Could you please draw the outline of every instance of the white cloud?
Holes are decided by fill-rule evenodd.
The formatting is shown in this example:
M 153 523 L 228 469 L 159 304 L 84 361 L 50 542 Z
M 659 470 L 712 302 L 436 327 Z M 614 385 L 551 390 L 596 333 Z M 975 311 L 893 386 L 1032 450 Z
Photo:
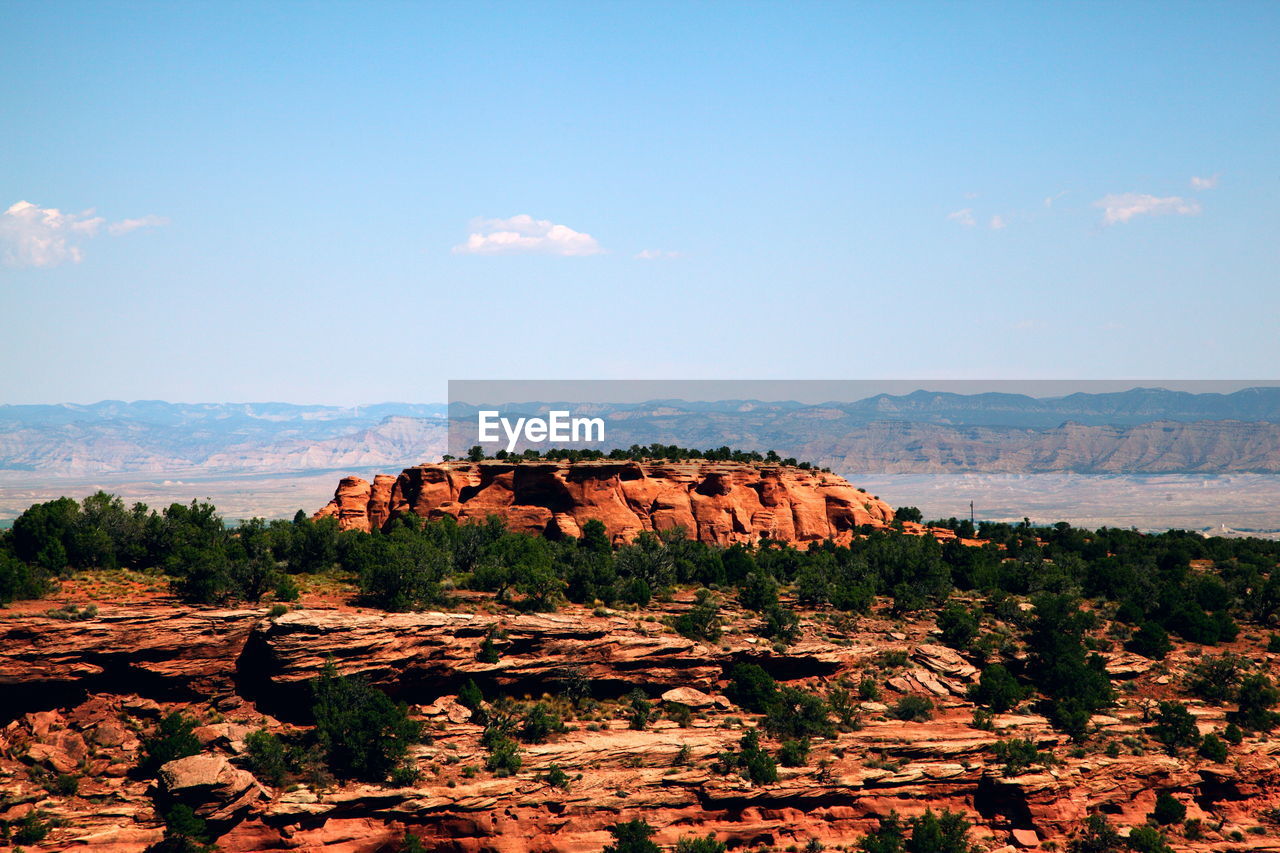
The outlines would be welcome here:
M 1005 228 L 1007 224 L 1004 218 L 999 215 L 995 215 L 990 219 L 989 227 L 994 230 L 1000 230 Z
M 78 244 L 79 240 L 96 236 L 107 221 L 91 209 L 78 214 L 65 213 L 55 208 L 43 208 L 26 201 L 18 201 L 0 215 L 0 248 L 6 265 L 15 266 L 52 267 L 66 262 L 79 263 L 83 258 L 83 252 Z M 142 227 L 166 224 L 167 220 L 151 215 L 140 218 L 105 225 L 107 233 L 117 236 Z
M 682 252 L 664 250 L 650 249 L 645 249 L 633 256 L 636 260 L 666 260 L 679 258 L 683 256 Z
M 1147 215 L 1195 215 L 1201 212 L 1199 203 L 1174 196 L 1162 198 L 1147 194 L 1133 193 L 1109 194 L 1094 202 L 1094 206 L 1104 209 L 1104 223 L 1108 225 L 1127 222 L 1136 216 Z
M 1051 207 L 1059 199 L 1068 194 L 1068 191 L 1064 190 L 1059 192 L 1054 195 L 1046 197 L 1044 200 L 1044 207 Z
M 452 251 L 457 254 L 547 254 L 565 256 L 577 256 L 597 254 L 604 251 L 592 236 L 546 220 L 536 220 L 525 213 L 506 219 L 477 219 L 472 222 L 472 232 L 465 243 L 455 246 Z
M 1193 189 L 1200 190 L 1207 190 L 1217 188 L 1219 181 L 1220 174 L 1215 174 L 1209 177 L 1205 177 L 1193 176 L 1190 180 L 1190 184 Z
M 154 215 L 147 215 L 139 218 L 123 220 L 119 222 L 110 224 L 107 229 L 109 234 L 116 236 L 123 235 L 139 228 L 163 226 L 169 224 L 169 219 Z
M 948 214 L 947 219 L 958 223 L 967 227 L 972 227 L 976 224 L 972 208 L 964 208 Z

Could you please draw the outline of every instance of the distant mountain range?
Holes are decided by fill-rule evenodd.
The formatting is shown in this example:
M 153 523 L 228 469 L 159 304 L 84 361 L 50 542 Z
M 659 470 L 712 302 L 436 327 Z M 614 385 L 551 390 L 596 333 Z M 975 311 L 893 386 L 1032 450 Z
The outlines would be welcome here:
M 90 405 L 60 405 L 0 406 L 0 470 L 27 471 L 64 476 L 110 473 L 268 473 L 411 464 L 438 456 L 443 450 L 445 405 L 388 403 L 356 408 L 268 403 L 234 404 L 178 404 L 159 401 L 106 401 Z
M 840 420 L 842 424 L 853 425 L 884 421 L 924 422 L 960 426 L 987 426 L 1053 428 L 1070 421 L 1090 425 L 1134 425 L 1160 421 L 1230 420 L 1280 422 L 1280 387 L 1262 386 L 1229 393 L 1194 393 L 1155 388 L 1137 388 L 1113 393 L 1076 393 L 1060 397 L 1038 398 L 1020 394 L 1000 393 L 963 394 L 922 390 L 903 395 L 880 394 L 851 402 L 832 401 L 814 405 L 790 401 L 733 400 L 708 401 L 652 400 L 641 403 L 580 405 L 576 403 L 516 402 L 504 405 L 503 409 L 520 413 L 572 406 L 577 414 L 595 411 L 634 417 L 657 418 L 687 415 L 730 414 L 763 420 L 789 413 L 809 420 Z M 454 404 L 450 416 L 472 415 L 480 406 Z
M 985 472 L 1178 473 L 1280 472 L 1280 388 L 1262 386 L 1225 394 L 1179 392 L 1156 388 L 1045 398 L 999 393 L 965 395 L 931 390 L 815 405 L 751 400 L 700 402 L 657 400 L 634 404 L 507 404 L 505 412 L 531 412 L 560 407 L 605 417 L 610 445 L 662 443 L 706 448 L 721 445 L 766 450 L 807 459 L 845 474 Z M 106 401 L 90 405 L 0 406 L 0 470 L 58 477 L 103 474 L 263 474 L 380 467 L 387 471 L 438 458 L 445 450 L 447 425 L 445 405 L 388 403 L 352 408 L 282 404 L 177 404 L 158 401 Z M 454 406 L 452 416 L 470 424 L 476 407 Z

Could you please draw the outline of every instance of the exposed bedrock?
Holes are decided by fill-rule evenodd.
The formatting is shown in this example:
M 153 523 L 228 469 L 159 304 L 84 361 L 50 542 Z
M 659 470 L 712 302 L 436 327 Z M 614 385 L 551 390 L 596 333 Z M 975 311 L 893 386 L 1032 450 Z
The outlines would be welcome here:
M 533 534 L 579 536 L 583 525 L 592 519 L 602 522 L 615 542 L 631 541 L 641 531 L 683 527 L 690 536 L 708 544 L 725 545 L 768 538 L 800 545 L 830 539 L 846 544 L 863 524 L 881 528 L 893 519 L 893 508 L 834 474 L 777 465 L 715 462 L 650 463 L 620 461 L 567 463 L 549 462 L 452 462 L 406 468 L 388 488 L 391 477 L 378 474 L 373 484 L 355 476 L 342 479 L 331 502 L 314 517 L 335 517 L 343 529 L 369 530 L 404 512 L 434 519 L 450 516 L 460 520 L 480 520 L 496 514 L 512 529 Z
M 801 642 L 779 657 L 766 642 L 740 637 L 719 645 L 697 643 L 664 630 L 664 625 L 619 616 L 507 615 L 432 612 L 405 614 L 321 609 L 297 610 L 271 620 L 260 611 L 104 607 L 96 620 L 73 622 L 32 615 L 0 621 L 0 688 L 13 688 L 10 716 L 71 701 L 90 693 L 134 694 L 161 699 L 199 699 L 240 691 L 289 717 L 289 706 L 305 697 L 305 686 L 331 659 L 342 674 L 358 673 L 395 696 L 412 701 L 427 701 L 455 691 L 467 679 L 513 691 L 553 689 L 568 679 L 589 679 L 602 695 L 623 693 L 640 686 L 655 696 L 673 687 L 712 688 L 735 659 L 755 660 L 784 680 L 836 673 L 848 657 L 848 649 L 822 642 Z M 477 653 L 485 635 L 499 630 L 500 661 L 490 664 L 478 662 Z

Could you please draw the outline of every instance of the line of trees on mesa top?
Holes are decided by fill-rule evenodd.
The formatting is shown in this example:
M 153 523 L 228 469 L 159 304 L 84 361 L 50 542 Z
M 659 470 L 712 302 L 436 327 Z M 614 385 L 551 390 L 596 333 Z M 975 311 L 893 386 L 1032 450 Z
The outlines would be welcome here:
M 490 455 L 479 445 L 472 446 L 466 456 L 466 461 L 475 462 L 494 460 L 515 462 L 540 460 L 573 462 L 588 461 L 660 461 L 673 462 L 699 460 L 714 462 L 762 463 L 829 472 L 829 468 L 818 468 L 808 461 L 799 462 L 793 457 L 782 458 L 774 449 L 765 452 L 736 450 L 726 446 L 704 450 L 657 443 L 646 445 L 633 444 L 627 449 L 616 448 L 606 452 L 595 449 L 570 449 L 552 448 L 542 451 L 532 448 L 516 453 L 501 449 Z M 446 454 L 442 457 L 445 462 L 454 461 L 454 456 Z
M 758 632 L 776 643 L 791 643 L 800 633 L 799 607 L 858 616 L 880 606 L 895 615 L 933 610 L 946 639 L 989 664 L 982 683 L 992 705 L 1007 707 L 1028 689 L 1039 691 L 1055 724 L 1076 733 L 1091 714 L 1112 701 L 1095 634 L 1104 621 L 1131 650 L 1155 659 L 1167 652 L 1171 636 L 1208 647 L 1236 639 L 1241 621 L 1267 627 L 1280 623 L 1280 542 L 1202 537 L 1186 530 L 1147 535 L 1130 530 L 983 523 L 977 533 L 988 543 L 977 547 L 868 527 L 847 547 L 826 541 L 804 551 L 776 541 L 719 548 L 688 539 L 680 529 L 641 534 L 633 543 L 615 546 L 599 521 L 586 522 L 581 538 L 556 540 L 509 531 L 498 518 L 467 524 L 402 515 L 377 532 L 339 531 L 334 518 L 312 521 L 300 512 L 292 521 L 251 519 L 229 529 L 209 503 L 173 504 L 159 512 L 100 492 L 80 502 L 64 498 L 30 507 L 0 539 L 0 600 L 39 597 L 74 569 L 123 567 L 164 574 L 182 600 L 203 604 L 297 598 L 297 576 L 338 573 L 355 581 L 364 604 L 391 611 L 449 607 L 454 589 L 488 590 L 501 605 L 523 610 L 553 610 L 563 601 L 644 608 L 681 586 L 698 588 L 697 601 L 676 619 L 676 629 L 690 637 L 714 641 L 719 635 L 721 608 L 729 597 L 756 617 Z M 1016 656 L 1010 637 L 982 632 L 983 619 L 996 618 L 1022 632 L 1031 656 Z M 983 607 L 961 606 L 950 599 L 957 594 L 985 600 Z

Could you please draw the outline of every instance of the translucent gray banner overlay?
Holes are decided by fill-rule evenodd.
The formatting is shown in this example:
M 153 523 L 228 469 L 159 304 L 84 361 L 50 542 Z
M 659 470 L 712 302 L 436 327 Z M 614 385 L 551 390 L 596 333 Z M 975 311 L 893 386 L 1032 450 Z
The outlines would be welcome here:
M 1008 471 L 1010 453 L 989 450 L 992 443 L 1034 443 L 1026 435 L 1057 429 L 1116 427 L 1129 429 L 1158 422 L 1185 424 L 1216 420 L 1280 424 L 1280 380 L 454 380 L 449 383 L 448 454 L 459 459 L 477 452 L 487 457 L 555 448 L 608 450 L 655 443 L 702 449 L 725 446 L 810 459 L 814 464 L 845 468 L 858 457 L 845 439 L 857 433 L 864 444 L 879 431 L 887 442 L 897 439 L 908 449 L 913 437 L 901 435 L 903 429 L 920 431 L 918 439 L 957 443 L 956 435 L 977 445 L 963 449 L 966 457 L 938 462 L 945 469 L 982 471 L 989 458 L 992 471 Z

